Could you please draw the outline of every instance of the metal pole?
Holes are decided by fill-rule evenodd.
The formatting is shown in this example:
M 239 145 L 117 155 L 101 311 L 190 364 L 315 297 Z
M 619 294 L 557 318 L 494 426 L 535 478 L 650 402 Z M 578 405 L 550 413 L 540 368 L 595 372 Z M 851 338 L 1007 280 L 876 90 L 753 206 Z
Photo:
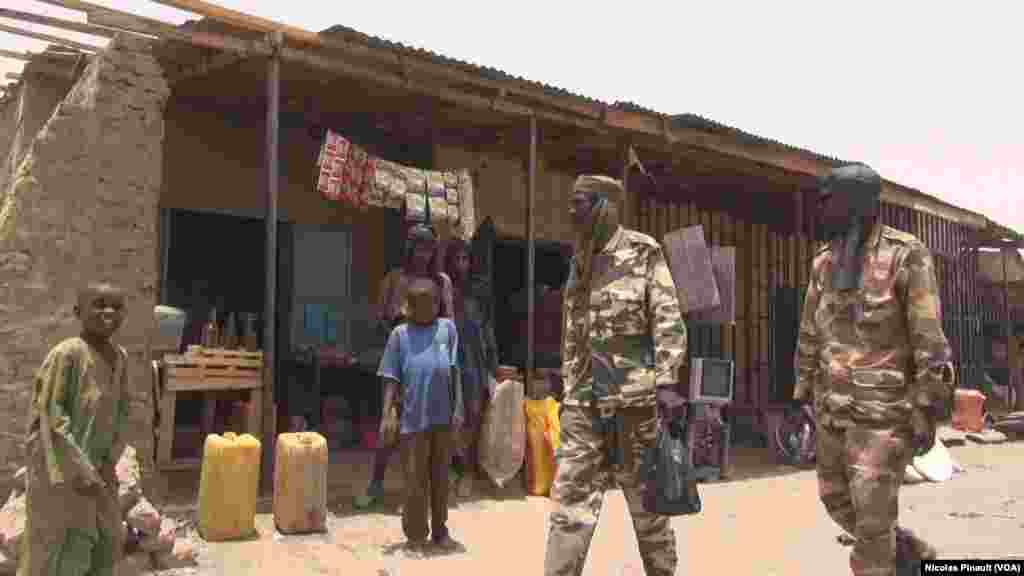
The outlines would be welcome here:
M 530 140 L 528 178 L 527 218 L 527 294 L 528 298 L 527 331 L 526 387 L 528 393 L 533 392 L 534 354 L 535 340 L 534 334 L 535 324 L 535 205 L 537 150 L 537 121 L 535 116 L 530 116 Z
M 274 51 L 269 60 L 267 78 L 266 154 L 267 180 L 266 244 L 265 248 L 266 262 L 266 274 L 263 343 L 263 354 L 262 451 L 261 465 L 262 493 L 272 489 L 274 444 L 276 436 L 276 421 L 273 398 L 276 350 L 276 335 L 277 261 L 278 188 L 279 158 L 280 59 L 279 50 L 283 43 L 283 35 L 280 31 L 269 34 Z

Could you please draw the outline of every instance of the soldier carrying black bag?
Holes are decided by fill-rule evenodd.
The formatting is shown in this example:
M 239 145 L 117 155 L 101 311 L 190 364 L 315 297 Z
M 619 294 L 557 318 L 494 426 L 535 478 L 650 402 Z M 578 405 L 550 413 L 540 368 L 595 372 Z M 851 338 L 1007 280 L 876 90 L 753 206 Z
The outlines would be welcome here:
M 576 181 L 570 211 L 578 235 L 563 306 L 563 361 L 564 395 L 560 417 L 561 430 L 558 466 L 550 497 L 559 505 L 550 518 L 544 573 L 548 575 L 580 575 L 601 508 L 607 467 L 613 468 L 611 475 L 624 492 L 632 518 L 646 575 L 674 575 L 677 564 L 676 541 L 668 516 L 655 513 L 643 505 L 649 483 L 643 467 L 648 454 L 656 445 L 659 427 L 679 420 L 686 401 L 677 393 L 677 373 L 686 353 L 686 335 L 674 283 L 660 244 L 652 237 L 619 226 L 617 207 L 625 195 L 621 183 L 605 176 L 581 176 Z M 657 500 L 654 510 L 664 503 Z

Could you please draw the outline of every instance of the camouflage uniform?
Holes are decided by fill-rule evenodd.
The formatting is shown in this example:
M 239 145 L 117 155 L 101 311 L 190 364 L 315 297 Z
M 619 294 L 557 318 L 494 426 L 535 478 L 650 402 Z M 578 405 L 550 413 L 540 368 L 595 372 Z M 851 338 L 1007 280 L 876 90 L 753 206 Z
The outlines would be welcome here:
M 580 575 L 599 515 L 607 481 L 614 479 L 625 493 L 647 575 L 674 575 L 677 562 L 675 537 L 668 518 L 651 514 L 642 509 L 643 480 L 639 474 L 645 453 L 655 444 L 657 425 L 655 386 L 676 386 L 678 368 L 685 358 L 686 336 L 674 284 L 661 247 L 652 237 L 618 226 L 608 243 L 595 260 L 590 299 L 590 332 L 584 335 L 584 317 L 571 298 L 565 297 L 565 335 L 563 353 L 564 399 L 561 411 L 561 434 L 558 467 L 550 497 L 559 505 L 551 515 L 545 563 L 545 575 Z M 594 430 L 594 417 L 599 406 L 622 414 L 622 433 L 613 441 L 618 442 L 625 460 L 610 475 L 605 466 L 605 447 L 610 438 Z M 595 403 L 593 389 L 593 369 L 587 349 L 610 369 L 619 394 Z M 571 294 L 577 275 L 573 266 L 566 292 Z M 589 338 L 589 345 L 580 346 L 581 338 Z
M 916 548 L 918 555 L 928 548 L 927 544 L 897 526 L 898 494 L 906 466 L 912 457 L 910 415 L 914 408 L 929 409 L 947 402 L 952 391 L 951 350 L 942 329 L 937 282 L 929 249 L 913 236 L 877 223 L 864 246 L 863 289 L 840 291 L 832 288 L 833 249 L 827 246 L 816 256 L 804 304 L 796 359 L 798 371 L 795 397 L 806 398 L 812 390 L 817 422 L 817 465 L 820 499 L 833 520 L 856 539 L 849 563 L 854 575 L 893 576 L 898 540 Z

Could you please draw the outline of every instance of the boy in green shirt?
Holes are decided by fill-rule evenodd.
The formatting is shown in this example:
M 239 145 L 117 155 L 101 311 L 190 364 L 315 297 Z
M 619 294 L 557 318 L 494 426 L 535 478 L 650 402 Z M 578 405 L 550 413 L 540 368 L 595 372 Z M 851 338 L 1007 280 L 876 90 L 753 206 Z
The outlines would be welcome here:
M 116 462 L 124 448 L 121 431 L 127 420 L 128 405 L 125 350 L 111 342 L 111 338 L 123 324 L 126 300 L 120 289 L 108 284 L 92 284 L 80 292 L 75 312 L 82 325 L 81 336 L 64 340 L 50 351 L 35 377 L 27 442 L 26 537 L 17 576 L 104 576 L 113 574 L 122 552 L 121 516 L 117 500 Z

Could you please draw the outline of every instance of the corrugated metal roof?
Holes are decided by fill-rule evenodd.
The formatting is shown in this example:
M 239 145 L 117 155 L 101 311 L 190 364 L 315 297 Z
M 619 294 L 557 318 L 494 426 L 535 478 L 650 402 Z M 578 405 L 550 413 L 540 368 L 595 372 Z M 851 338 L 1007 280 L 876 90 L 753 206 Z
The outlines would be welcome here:
M 340 35 L 349 40 L 362 42 L 371 47 L 397 51 L 424 57 L 438 63 L 459 68 L 478 74 L 487 79 L 498 81 L 516 81 L 538 88 L 550 95 L 577 98 L 593 104 L 607 106 L 618 110 L 656 115 L 664 115 L 659 112 L 628 101 L 618 101 L 611 104 L 549 84 L 539 82 L 516 76 L 494 68 L 448 57 L 426 49 L 416 48 L 400 43 L 369 35 L 342 25 L 334 25 L 320 32 L 325 35 Z M 693 128 L 714 132 L 723 132 L 753 143 L 767 143 L 810 155 L 833 164 L 844 162 L 839 159 L 820 154 L 810 150 L 792 146 L 776 140 L 760 136 L 693 114 L 679 114 L 670 117 L 673 126 Z
M 498 69 L 451 58 L 429 50 L 416 48 L 400 43 L 369 35 L 342 25 L 334 25 L 320 32 L 325 35 L 339 35 L 348 40 L 364 43 L 370 47 L 392 50 L 426 58 L 438 63 L 462 69 L 465 71 L 478 74 L 487 79 L 498 81 L 517 81 L 537 88 L 549 95 L 580 99 L 592 104 L 610 107 L 617 110 L 662 116 L 665 114 L 628 101 L 618 101 L 611 104 L 549 84 L 534 81 L 507 73 Z M 785 149 L 804 154 L 833 165 L 847 163 L 844 160 L 818 153 L 812 150 L 793 146 L 777 140 L 761 136 L 693 114 L 687 113 L 669 116 L 672 127 L 697 129 L 714 133 L 727 134 L 743 142 L 759 144 L 771 144 Z
M 364 43 L 371 47 L 391 50 L 419 56 L 444 65 L 460 68 L 466 71 L 478 74 L 487 79 L 498 81 L 516 81 L 538 88 L 548 95 L 577 98 L 589 103 L 610 107 L 621 111 L 644 113 L 660 116 L 664 114 L 629 101 L 618 101 L 611 104 L 549 84 L 535 81 L 510 74 L 492 67 L 472 63 L 448 57 L 426 49 L 416 48 L 400 43 L 369 35 L 342 25 L 334 25 L 320 32 L 325 35 L 339 35 L 348 40 Z M 817 153 L 811 150 L 795 147 L 776 140 L 760 136 L 693 114 L 670 115 L 671 122 L 673 126 L 699 129 L 712 132 L 726 133 L 741 140 L 753 143 L 769 143 L 790 150 L 810 155 L 818 159 L 834 164 L 844 163 L 842 160 Z
M 672 127 L 693 128 L 716 133 L 727 134 L 740 140 L 752 143 L 770 144 L 794 151 L 809 155 L 819 160 L 832 164 L 842 164 L 847 162 L 841 159 L 821 154 L 811 150 L 790 145 L 777 140 L 761 136 L 696 115 L 687 113 L 671 116 L 671 123 Z
M 390 50 L 426 58 L 435 62 L 480 75 L 485 78 L 497 81 L 514 81 L 538 88 L 548 95 L 575 98 L 590 103 L 624 111 L 645 113 L 660 116 L 664 114 L 627 101 L 618 101 L 611 104 L 577 93 L 548 84 L 531 80 L 504 72 L 495 68 L 455 59 L 426 49 L 416 48 L 407 45 L 366 34 L 342 25 L 336 25 L 323 30 L 320 34 L 341 36 L 348 40 L 361 42 L 371 47 Z M 808 149 L 790 145 L 777 140 L 761 136 L 693 114 L 687 113 L 668 116 L 673 127 L 697 129 L 713 133 L 724 134 L 746 143 L 772 145 L 803 154 L 832 165 L 845 164 L 847 161 Z M 958 209 L 971 212 L 916 189 L 902 185 L 898 185 L 912 192 Z
M 386 49 L 423 57 L 438 63 L 468 71 L 494 81 L 514 81 L 524 83 L 538 88 L 550 95 L 581 99 L 593 104 L 608 105 L 598 100 L 551 85 L 531 80 L 510 74 L 492 67 L 472 63 L 448 57 L 426 49 L 416 48 L 400 43 L 369 35 L 342 25 L 334 25 L 320 32 L 320 34 L 341 36 L 346 39 L 364 43 L 370 47 Z

